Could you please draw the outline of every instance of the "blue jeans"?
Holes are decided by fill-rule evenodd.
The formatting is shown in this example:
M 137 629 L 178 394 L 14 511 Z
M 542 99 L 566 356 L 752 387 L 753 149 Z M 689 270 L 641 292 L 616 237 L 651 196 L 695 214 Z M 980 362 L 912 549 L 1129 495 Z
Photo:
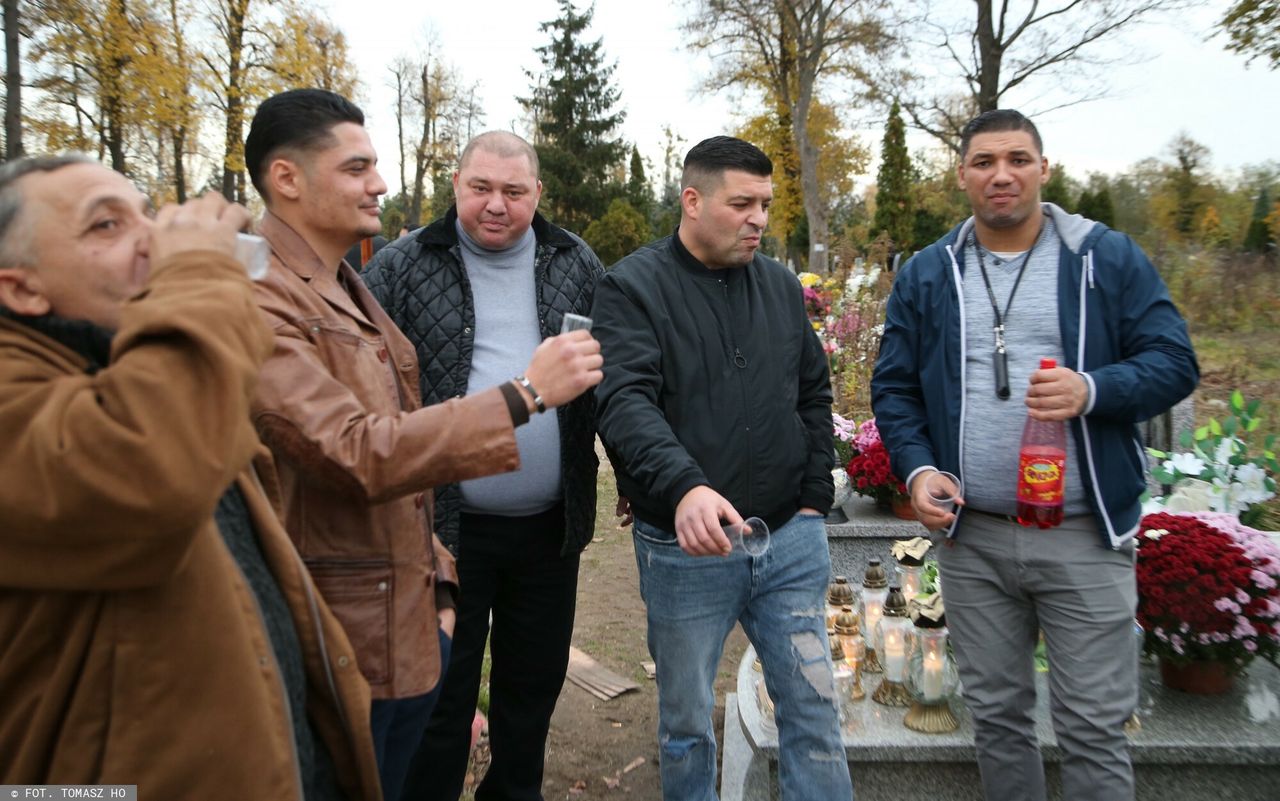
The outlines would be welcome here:
M 739 620 L 762 660 L 767 689 L 775 704 L 780 746 L 779 776 L 782 801 L 841 801 L 852 798 L 852 787 L 841 737 L 825 627 L 825 592 L 831 573 L 823 520 L 821 516 L 798 515 L 772 534 L 770 549 L 758 559 L 736 552 L 726 557 L 694 557 L 682 552 L 673 534 L 636 520 L 633 532 L 642 595 L 647 608 L 649 650 L 656 664 L 659 699 L 660 770 L 665 801 L 715 801 L 716 745 L 712 724 L 713 685 L 726 637 Z
M 434 689 L 425 694 L 406 698 L 373 700 L 371 706 L 371 726 L 384 801 L 398 801 L 410 762 L 418 746 L 441 691 L 450 657 L 451 640 L 442 629 L 438 631 L 442 674 Z

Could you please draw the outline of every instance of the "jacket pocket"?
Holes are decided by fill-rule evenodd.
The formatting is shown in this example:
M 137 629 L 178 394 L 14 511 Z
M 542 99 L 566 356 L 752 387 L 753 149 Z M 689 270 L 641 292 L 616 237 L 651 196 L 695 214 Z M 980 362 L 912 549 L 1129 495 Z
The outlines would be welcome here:
M 385 684 L 391 681 L 391 636 L 394 583 L 392 567 L 384 562 L 324 562 L 308 562 L 308 567 L 315 585 L 341 624 L 355 652 L 361 672 L 371 684 Z

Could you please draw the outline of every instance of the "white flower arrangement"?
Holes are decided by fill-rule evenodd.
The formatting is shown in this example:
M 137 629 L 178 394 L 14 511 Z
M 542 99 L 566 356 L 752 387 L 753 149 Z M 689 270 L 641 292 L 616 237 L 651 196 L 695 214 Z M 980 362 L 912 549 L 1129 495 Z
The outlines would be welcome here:
M 1246 405 L 1241 392 L 1235 391 L 1231 398 L 1231 415 L 1222 423 L 1215 419 L 1192 432 L 1183 432 L 1181 444 L 1187 451 L 1170 453 L 1148 448 L 1150 456 L 1163 461 L 1151 471 L 1155 479 L 1173 488 L 1169 495 L 1149 499 L 1144 503 L 1143 514 L 1161 511 L 1176 512 L 1212 511 L 1237 515 L 1246 523 L 1252 522 L 1256 514 L 1255 506 L 1276 497 L 1276 484 L 1273 475 L 1280 470 L 1275 453 L 1275 435 L 1267 436 L 1262 454 L 1250 454 L 1249 435 L 1259 427 L 1262 419 L 1256 416 L 1259 404 L 1256 400 Z

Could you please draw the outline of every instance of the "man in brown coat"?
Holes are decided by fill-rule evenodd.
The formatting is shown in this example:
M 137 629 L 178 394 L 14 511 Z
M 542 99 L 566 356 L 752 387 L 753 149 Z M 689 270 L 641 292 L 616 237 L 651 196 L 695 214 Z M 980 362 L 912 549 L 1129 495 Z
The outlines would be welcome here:
M 152 220 L 146 199 L 123 176 L 81 156 L 15 160 L 0 169 L 0 431 L 0 647 L 0 783 L 136 783 L 142 797 L 179 799 L 380 799 L 368 717 L 368 687 L 355 668 L 352 646 L 318 594 L 275 515 L 250 460 L 263 452 L 249 420 L 249 401 L 272 341 L 256 310 L 244 268 L 232 256 L 235 231 L 248 222 L 246 211 L 215 196 L 164 208 Z
M 378 198 L 386 192 L 360 110 L 344 98 L 320 89 L 284 91 L 264 102 L 255 114 L 245 146 L 247 168 L 268 209 L 259 230 L 272 246 L 271 272 L 257 288 L 257 300 L 275 335 L 275 350 L 264 367 L 253 415 L 264 441 L 274 450 L 284 492 L 286 526 L 316 582 L 346 628 L 373 693 L 373 730 L 386 799 L 397 801 L 403 776 L 433 707 L 455 619 L 456 574 L 453 559 L 432 533 L 432 486 L 514 470 L 520 463 L 513 430 L 532 414 L 570 401 L 601 380 L 599 346 L 584 330 L 547 339 L 537 348 L 525 374 L 492 389 L 421 408 L 416 353 L 342 257 L 351 245 L 380 231 Z

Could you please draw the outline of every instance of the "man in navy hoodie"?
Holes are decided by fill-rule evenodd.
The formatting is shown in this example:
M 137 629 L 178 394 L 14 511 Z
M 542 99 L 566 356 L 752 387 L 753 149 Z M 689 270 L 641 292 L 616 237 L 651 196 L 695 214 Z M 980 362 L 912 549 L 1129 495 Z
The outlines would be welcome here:
M 1133 776 L 1122 726 L 1137 704 L 1136 589 L 1133 565 L 1145 463 L 1135 424 L 1162 412 L 1194 390 L 1199 370 L 1183 321 L 1152 264 L 1129 237 L 1039 200 L 1050 171 L 1035 124 L 1014 110 L 996 110 L 975 117 L 963 130 L 958 177 L 974 216 L 912 259 L 898 276 L 888 303 L 882 344 L 872 383 L 874 412 L 896 474 L 906 479 L 920 521 L 949 537 L 938 553 L 946 590 L 947 616 L 968 705 L 974 716 L 979 767 L 987 800 L 1043 801 L 1047 793 L 1032 715 L 1035 702 L 1033 653 L 1041 630 L 1048 650 L 1052 719 L 1062 755 L 1063 798 L 1133 799 Z M 1026 417 L 1068 423 L 1063 523 L 1051 529 L 1026 528 L 1015 522 L 1018 443 Z M 939 469 L 961 477 L 964 498 L 954 514 L 929 503 L 924 479 Z M 1041 358 L 1055 358 L 1058 367 L 1038 370 Z

